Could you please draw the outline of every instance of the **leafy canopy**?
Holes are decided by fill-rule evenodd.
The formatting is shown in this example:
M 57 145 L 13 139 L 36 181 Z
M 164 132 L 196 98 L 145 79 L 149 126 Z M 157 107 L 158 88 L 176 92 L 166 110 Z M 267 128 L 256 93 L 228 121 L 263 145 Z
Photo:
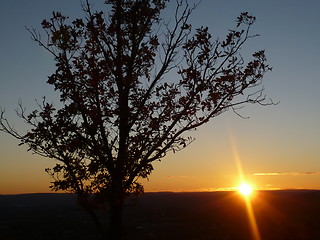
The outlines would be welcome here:
M 95 193 L 106 198 L 115 193 L 115 189 L 122 194 L 143 191 L 143 187 L 137 182 L 138 178 L 147 178 L 153 170 L 152 163 L 164 157 L 168 152 L 181 150 L 194 140 L 185 134 L 203 125 L 213 118 L 230 109 L 236 109 L 246 103 L 271 104 L 266 102 L 261 84 L 264 74 L 271 69 L 266 63 L 265 55 L 263 50 L 254 53 L 251 61 L 246 61 L 240 54 L 241 47 L 248 39 L 257 36 L 249 34 L 250 28 L 255 21 L 254 17 L 245 12 L 237 18 L 236 27 L 230 31 L 224 40 L 213 39 L 207 27 L 201 27 L 194 30 L 188 22 L 189 17 L 195 6 L 189 6 L 185 1 L 178 1 L 175 14 L 169 22 L 161 18 L 161 13 L 168 3 L 164 0 L 110 0 L 105 3 L 111 7 L 109 13 L 93 12 L 88 1 L 82 6 L 86 15 L 85 19 L 70 20 L 59 12 L 53 12 L 52 17 L 42 22 L 43 36 L 33 29 L 29 29 L 34 40 L 53 55 L 56 66 L 55 72 L 46 81 L 59 93 L 62 107 L 58 108 L 44 99 L 37 109 L 28 114 L 21 104 L 18 113 L 32 128 L 25 134 L 21 135 L 9 124 L 2 111 L 0 122 L 1 130 L 15 136 L 34 153 L 58 160 L 56 166 L 46 171 L 54 178 L 52 189 L 72 191 L 82 195 Z

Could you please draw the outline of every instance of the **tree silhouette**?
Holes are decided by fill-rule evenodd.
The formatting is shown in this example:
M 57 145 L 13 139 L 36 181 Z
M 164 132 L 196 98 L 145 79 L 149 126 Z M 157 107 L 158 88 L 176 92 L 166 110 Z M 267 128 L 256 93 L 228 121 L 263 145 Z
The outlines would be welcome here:
M 271 69 L 267 64 L 263 50 L 254 53 L 251 61 L 246 61 L 240 54 L 241 47 L 248 39 L 257 36 L 248 34 L 255 18 L 247 13 L 242 13 L 237 19 L 235 28 L 229 32 L 224 40 L 213 39 L 206 26 L 194 30 L 188 22 L 189 16 L 196 6 L 190 6 L 184 1 L 178 1 L 173 17 L 168 21 L 163 20 L 160 14 L 167 4 L 167 0 L 108 0 L 109 13 L 94 12 L 88 1 L 82 5 L 86 18 L 71 21 L 59 12 L 53 12 L 51 19 L 41 22 L 45 33 L 41 35 L 34 29 L 29 29 L 34 41 L 53 55 L 57 68 L 47 81 L 60 95 L 59 108 L 43 99 L 37 110 L 27 113 L 21 103 L 17 112 L 19 117 L 31 126 L 27 134 L 21 134 L 12 127 L 1 110 L 0 130 L 7 133 L 20 140 L 20 144 L 27 145 L 30 151 L 42 156 L 58 160 L 57 166 L 46 170 L 54 180 L 51 189 L 75 192 L 83 204 L 90 211 L 88 202 L 93 196 L 110 204 L 111 212 L 111 228 L 115 239 L 120 230 L 123 201 L 128 194 L 143 192 L 143 186 L 138 182 L 139 178 L 147 178 L 153 170 L 152 162 L 162 159 L 167 153 L 181 150 L 194 140 L 185 134 L 203 125 L 213 118 L 230 109 L 235 110 L 247 103 L 272 104 L 272 101 L 267 102 L 261 84 L 264 74 Z

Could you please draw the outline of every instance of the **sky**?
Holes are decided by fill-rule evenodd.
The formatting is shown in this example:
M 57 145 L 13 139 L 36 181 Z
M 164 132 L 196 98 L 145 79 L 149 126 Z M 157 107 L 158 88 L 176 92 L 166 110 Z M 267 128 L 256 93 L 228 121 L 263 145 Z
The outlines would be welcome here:
M 320 83 L 319 76 L 320 2 L 316 0 L 299 1 L 295 0 L 202 0 L 190 19 L 193 26 L 208 26 L 213 37 L 223 38 L 229 29 L 234 28 L 236 16 L 245 11 L 255 15 L 257 19 L 251 33 L 258 33 L 261 37 L 249 40 L 242 50 L 245 55 L 261 49 L 265 49 L 268 62 L 273 67 L 273 71 L 266 74 L 262 83 L 268 96 L 279 105 L 265 107 L 253 105 L 246 106 L 240 113 L 249 119 L 241 118 L 232 112 L 223 113 L 205 126 L 189 134 L 197 139 L 191 145 L 182 151 L 167 156 L 161 161 L 154 164 L 154 171 L 148 180 L 142 180 L 146 191 L 201 191 L 230 190 L 239 185 L 240 179 L 239 168 L 243 174 L 243 177 L 257 189 L 320 189 Z M 40 30 L 40 24 L 43 19 L 50 17 L 51 11 L 61 11 L 72 18 L 81 16 L 80 0 L 31 0 L 27 1 L 17 0 L 1 0 L 0 15 L 0 106 L 6 109 L 6 115 L 16 128 L 22 132 L 26 129 L 14 112 L 20 98 L 29 111 L 35 109 L 35 100 L 44 97 L 54 100 L 57 96 L 46 82 L 47 77 L 54 71 L 54 63 L 51 56 L 32 41 L 26 27 L 34 27 Z M 6 134 L 0 132 L 0 194 L 8 194 L 49 192 L 50 179 L 43 169 L 54 165 L 54 161 L 26 152 L 26 146 L 18 147 L 19 142 Z M 96 10 L 103 8 L 102 1 L 94 1 Z

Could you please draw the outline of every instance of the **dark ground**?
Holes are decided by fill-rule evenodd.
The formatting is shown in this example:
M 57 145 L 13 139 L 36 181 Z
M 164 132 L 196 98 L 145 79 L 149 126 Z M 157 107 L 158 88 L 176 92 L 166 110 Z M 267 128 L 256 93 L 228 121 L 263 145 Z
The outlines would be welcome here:
M 126 233 L 124 239 L 184 240 L 208 239 L 227 240 L 252 240 L 244 199 L 235 192 L 213 192 L 211 193 L 148 193 L 135 200 L 129 200 L 126 204 L 124 211 L 124 220 L 126 227 Z M 89 216 L 77 203 L 73 194 L 28 194 L 26 195 L 0 195 L 0 240 L 82 240 L 99 239 L 99 235 L 97 234 Z M 295 190 L 287 191 L 265 191 L 257 193 L 252 203 L 262 240 L 298 240 L 303 239 L 320 240 L 320 191 Z M 98 213 L 102 215 L 109 212 L 105 210 Z

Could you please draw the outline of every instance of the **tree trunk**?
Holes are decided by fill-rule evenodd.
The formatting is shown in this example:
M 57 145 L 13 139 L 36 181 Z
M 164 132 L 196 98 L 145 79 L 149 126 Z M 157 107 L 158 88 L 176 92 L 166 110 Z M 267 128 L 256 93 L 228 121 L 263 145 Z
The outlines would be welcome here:
M 110 204 L 110 213 L 109 234 L 109 239 L 114 240 L 120 240 L 123 233 L 123 228 L 122 215 L 123 211 L 124 193 L 122 183 L 122 179 L 118 174 L 118 178 L 113 178 L 115 179 L 112 184 L 112 192 Z
M 113 203 L 110 207 L 110 226 L 109 224 L 110 230 L 109 228 L 110 235 L 110 239 L 115 240 L 119 240 L 123 234 L 123 223 L 122 219 L 123 207 L 123 199 L 118 199 L 118 201 Z

